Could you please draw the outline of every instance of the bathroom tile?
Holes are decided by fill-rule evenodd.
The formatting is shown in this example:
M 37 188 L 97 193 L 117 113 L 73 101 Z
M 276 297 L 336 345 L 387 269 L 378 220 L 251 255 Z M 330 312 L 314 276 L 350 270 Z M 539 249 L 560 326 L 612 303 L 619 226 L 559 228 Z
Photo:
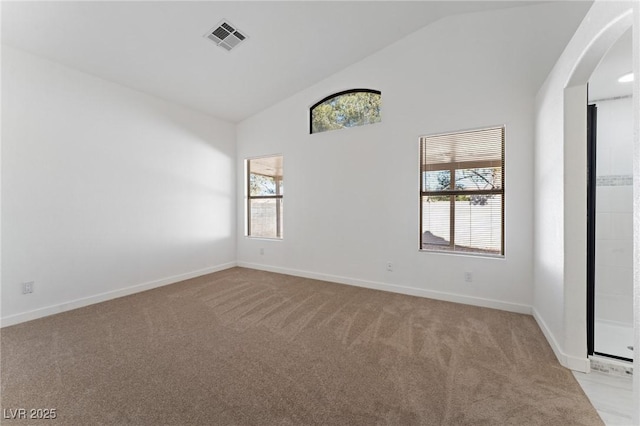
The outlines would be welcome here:
M 632 317 L 633 307 L 632 299 L 626 295 L 617 294 L 610 292 L 609 293 L 601 292 L 599 288 L 596 288 L 595 305 L 596 315 L 596 319 L 617 323 L 623 323 L 625 326 L 633 323 Z
M 615 413 L 611 413 L 606 411 L 602 411 L 598 410 L 598 413 L 606 426 L 635 426 L 632 417 L 620 415 Z
M 596 212 L 598 215 L 602 213 L 610 213 L 612 209 L 610 209 L 612 201 L 613 195 L 612 187 L 602 186 L 596 186 Z
M 611 221 L 610 238 L 620 240 L 632 240 L 633 234 L 633 215 L 631 211 L 627 212 L 617 212 L 611 213 L 610 217 Z
M 612 266 L 596 265 L 595 272 L 595 289 L 597 294 L 612 294 L 625 296 L 632 300 L 633 294 L 633 269 L 631 264 L 627 267 L 618 267 Z
M 576 372 L 573 373 L 577 380 L 607 426 L 608 425 L 632 425 L 633 407 L 633 399 L 632 382 L 631 377 L 620 377 L 593 371 L 587 374 Z
M 612 150 L 609 145 L 604 143 L 600 140 L 602 136 L 598 134 L 598 142 L 596 148 L 596 163 L 597 161 L 596 170 L 597 176 L 604 176 L 609 175 L 613 172 L 612 163 Z
M 612 266 L 619 267 L 628 267 L 632 264 L 633 244 L 633 240 L 600 240 L 596 242 L 596 265 Z
M 627 186 L 621 186 L 611 187 L 611 198 L 609 207 L 609 211 L 614 212 L 631 212 L 633 208 L 633 188 L 631 184 Z
M 597 212 L 596 217 L 596 240 L 612 239 L 611 238 L 613 234 L 612 227 L 611 218 L 612 212 L 603 211 L 601 212 Z

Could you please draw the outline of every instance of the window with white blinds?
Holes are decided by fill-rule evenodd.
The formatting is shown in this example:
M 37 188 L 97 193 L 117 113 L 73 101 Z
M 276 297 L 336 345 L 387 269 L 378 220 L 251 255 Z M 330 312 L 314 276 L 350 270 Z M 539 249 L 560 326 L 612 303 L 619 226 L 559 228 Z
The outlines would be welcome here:
M 504 126 L 484 129 L 420 137 L 420 249 L 430 251 L 444 251 L 504 256 Z

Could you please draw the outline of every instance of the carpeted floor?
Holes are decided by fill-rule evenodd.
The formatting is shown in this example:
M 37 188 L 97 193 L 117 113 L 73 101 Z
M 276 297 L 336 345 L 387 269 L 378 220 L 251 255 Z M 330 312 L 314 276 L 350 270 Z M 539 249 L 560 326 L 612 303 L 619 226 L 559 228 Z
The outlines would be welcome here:
M 20 409 L 56 409 L 55 421 L 3 420 L 2 424 L 263 425 L 599 425 L 603 424 L 570 372 L 559 365 L 532 316 L 419 298 L 240 268 L 234 268 L 181 283 L 2 329 L 1 340 L 2 407 L 4 418 Z

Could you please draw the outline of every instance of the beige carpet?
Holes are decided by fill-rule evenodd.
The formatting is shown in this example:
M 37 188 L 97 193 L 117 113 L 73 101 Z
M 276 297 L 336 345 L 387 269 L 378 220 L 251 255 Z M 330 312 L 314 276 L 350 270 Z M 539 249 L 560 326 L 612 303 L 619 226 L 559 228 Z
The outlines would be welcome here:
M 533 318 L 528 316 L 239 268 L 235 268 L 181 283 L 3 329 L 1 335 L 2 413 L 19 408 L 56 408 L 56 421 L 2 421 L 7 424 L 256 425 L 597 425 L 603 424 L 570 372 L 559 365 Z

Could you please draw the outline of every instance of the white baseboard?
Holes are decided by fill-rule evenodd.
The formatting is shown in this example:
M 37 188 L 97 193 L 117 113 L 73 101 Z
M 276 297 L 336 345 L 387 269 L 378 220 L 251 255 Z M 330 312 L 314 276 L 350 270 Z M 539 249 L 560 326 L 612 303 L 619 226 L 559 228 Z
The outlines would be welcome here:
M 561 365 L 571 370 L 586 373 L 590 373 L 590 360 L 585 356 L 584 358 L 580 357 L 571 356 L 563 352 L 553 334 L 536 309 L 532 307 L 532 312 L 534 319 L 535 319 Z
M 571 356 L 565 354 L 566 362 L 560 364 L 571 370 L 585 373 L 589 373 L 591 370 L 590 366 L 590 362 L 588 358 L 584 358 Z
M 532 314 L 531 307 L 527 305 L 469 296 L 405 286 L 364 280 L 353 278 L 320 273 L 246 262 L 238 262 L 237 266 L 301 277 L 326 281 L 391 292 L 457 303 L 496 309 L 512 312 L 526 314 Z
M 60 304 L 45 307 L 25 312 L 4 317 L 0 321 L 1 327 L 5 327 L 40 318 L 68 311 L 140 292 L 176 283 L 185 280 L 231 268 L 237 266 L 236 262 L 230 262 L 218 265 L 149 282 L 139 284 L 78 299 Z
M 2 327 L 9 326 L 63 312 L 156 288 L 193 278 L 231 268 L 236 266 L 337 283 L 445 301 L 502 310 L 512 312 L 533 315 L 561 365 L 575 371 L 590 372 L 590 363 L 588 358 L 573 357 L 566 354 L 561 350 L 553 334 L 535 309 L 527 305 L 457 294 L 364 280 L 353 278 L 254 263 L 242 262 L 229 262 L 223 264 L 132 286 L 30 311 L 3 317 L 0 321 Z

